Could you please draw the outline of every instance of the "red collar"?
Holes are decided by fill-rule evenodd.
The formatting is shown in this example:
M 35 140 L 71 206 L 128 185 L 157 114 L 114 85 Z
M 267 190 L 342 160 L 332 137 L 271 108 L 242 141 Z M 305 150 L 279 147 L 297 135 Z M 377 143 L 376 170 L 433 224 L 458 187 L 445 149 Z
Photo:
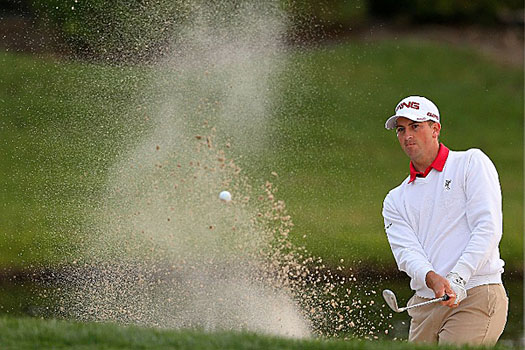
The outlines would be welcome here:
M 408 183 L 413 182 L 417 176 L 422 177 L 426 177 L 433 167 L 436 170 L 441 172 L 443 170 L 444 166 L 449 154 L 449 150 L 446 146 L 441 143 L 436 157 L 430 166 L 423 172 L 418 172 L 414 167 L 412 162 L 410 162 L 410 179 Z

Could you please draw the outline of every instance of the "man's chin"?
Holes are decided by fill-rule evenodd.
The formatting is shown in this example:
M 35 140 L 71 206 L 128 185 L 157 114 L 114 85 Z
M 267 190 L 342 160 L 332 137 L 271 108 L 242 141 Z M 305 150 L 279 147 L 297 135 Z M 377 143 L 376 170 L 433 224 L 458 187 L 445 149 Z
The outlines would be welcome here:
M 418 151 L 415 146 L 409 146 L 404 148 L 404 152 L 406 153 L 409 158 L 413 159 L 418 153 Z

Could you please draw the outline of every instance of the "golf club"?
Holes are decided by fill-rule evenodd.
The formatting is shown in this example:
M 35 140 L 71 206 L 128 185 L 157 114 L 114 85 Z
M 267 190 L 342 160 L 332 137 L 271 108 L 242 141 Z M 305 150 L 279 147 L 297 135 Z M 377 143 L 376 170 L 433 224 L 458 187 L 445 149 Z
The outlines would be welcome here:
M 444 296 L 427 301 L 417 304 L 405 307 L 399 308 L 397 303 L 397 299 L 395 295 L 391 290 L 386 289 L 384 290 L 383 291 L 383 296 L 388 306 L 395 312 L 400 313 L 412 308 L 418 307 L 438 302 L 447 300 L 451 297 L 450 296 L 446 294 Z

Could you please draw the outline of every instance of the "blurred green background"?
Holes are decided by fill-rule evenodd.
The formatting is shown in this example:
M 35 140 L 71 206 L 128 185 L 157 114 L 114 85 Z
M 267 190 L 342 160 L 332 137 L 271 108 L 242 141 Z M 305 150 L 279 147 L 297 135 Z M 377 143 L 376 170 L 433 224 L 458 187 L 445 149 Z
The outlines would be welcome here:
M 380 20 L 410 24 L 417 31 L 421 22 L 463 26 L 475 24 L 482 34 L 484 29 L 521 28 L 509 13 L 519 13 L 520 3 L 515 1 L 489 2 L 436 1 L 429 4 L 414 0 L 405 0 L 398 7 L 379 0 L 351 2 L 334 0 L 319 2 L 280 2 L 297 25 L 290 26 L 303 41 L 315 36 L 317 45 L 291 47 L 281 83 L 275 88 L 282 96 L 272 118 L 273 141 L 267 150 L 252 157 L 242 165 L 254 176 L 275 171 L 279 173 L 278 185 L 296 223 L 298 235 L 308 234 L 305 243 L 312 252 L 334 263 L 342 259 L 381 266 L 391 266 L 393 262 L 382 228 L 381 205 L 386 192 L 401 182 L 408 169 L 408 162 L 398 146 L 395 136 L 381 128 L 397 101 L 410 94 L 426 95 L 437 103 L 443 116 L 442 141 L 452 149 L 480 148 L 491 157 L 500 173 L 504 202 L 504 237 L 501 247 L 509 271 L 522 271 L 523 260 L 523 66 L 504 64 L 479 53 L 474 42 L 468 47 L 407 35 L 398 38 L 394 27 L 386 37 L 351 37 L 325 33 L 336 27 L 343 29 L 352 25 L 363 30 Z M 5 3 L 0 8 L 3 20 L 29 18 L 35 27 L 63 46 L 38 46 L 51 40 L 42 39 L 27 50 L 22 43 L 19 49 L 4 40 L 1 64 L 1 121 L 3 224 L 0 263 L 5 266 L 22 266 L 37 262 L 60 261 L 60 253 L 50 253 L 62 235 L 48 237 L 47 228 L 57 228 L 56 222 L 78 221 L 78 201 L 86 200 L 103 185 L 105 173 L 122 149 L 131 136 L 123 134 L 122 126 L 133 123 L 139 138 L 145 110 L 144 91 L 152 90 L 152 76 L 144 65 L 116 64 L 110 53 L 119 52 L 118 60 L 144 58 L 141 40 L 153 47 L 158 37 L 135 38 L 133 49 L 122 35 L 134 35 L 136 31 L 102 28 L 109 20 L 130 26 L 138 25 L 145 34 L 155 32 L 153 23 L 139 24 L 138 13 L 148 5 L 139 1 L 109 5 L 106 1 L 82 2 L 30 0 Z M 150 13 L 165 9 L 166 25 L 178 26 L 185 18 L 184 7 L 174 1 L 158 1 L 149 8 Z M 302 31 L 303 23 L 317 23 L 318 33 Z M 77 59 L 82 51 L 89 50 L 90 60 Z M 120 33 L 114 43 L 109 38 Z M 10 33 L 21 33 L 15 26 Z M 95 33 L 104 33 L 102 41 Z
M 408 161 L 398 145 L 394 134 L 384 130 L 383 125 L 398 100 L 412 93 L 431 97 L 440 106 L 443 122 L 442 141 L 451 149 L 462 150 L 476 146 L 489 155 L 499 171 L 504 199 L 504 237 L 500 246 L 509 271 L 521 271 L 523 246 L 523 85 L 521 69 L 494 64 L 471 51 L 440 44 L 402 40 L 372 43 L 345 43 L 293 54 L 288 69 L 294 76 L 286 82 L 282 106 L 272 118 L 276 132 L 271 147 L 242 164 L 249 171 L 269 177 L 272 170 L 280 175 L 276 182 L 297 226 L 298 242 L 306 244 L 310 251 L 335 264 L 341 259 L 369 264 L 392 266 L 393 261 L 384 233 L 381 214 L 382 201 L 387 192 L 400 183 L 408 171 Z M 130 137 L 120 131 L 119 124 L 138 122 L 144 113 L 135 97 L 148 88 L 148 78 L 141 68 L 126 68 L 76 62 L 63 62 L 4 52 L 0 64 L 2 75 L 1 99 L 3 107 L 1 137 L 2 167 L 2 234 L 0 263 L 5 266 L 22 266 L 34 263 L 59 261 L 62 253 L 53 251 L 62 235 L 54 235 L 58 222 L 78 221 L 78 200 L 89 200 L 89 194 L 103 187 L 105 173 L 121 149 L 114 149 Z M 297 82 L 306 83 L 299 90 Z
M 482 52 L 475 41 L 464 46 L 449 40 L 428 40 L 423 36 L 406 35 L 429 24 L 446 26 L 461 34 L 466 26 L 482 34 L 492 30 L 502 32 L 518 29 L 518 43 L 523 44 L 523 3 L 515 1 L 434 1 L 403 0 L 399 2 L 330 0 L 281 3 L 295 22 L 282 81 L 277 88 L 281 94 L 280 107 L 272 114 L 272 144 L 265 150 L 240 161 L 247 174 L 258 182 L 269 178 L 279 187 L 278 197 L 284 200 L 296 225 L 291 238 L 335 268 L 342 258 L 352 268 L 395 275 L 395 264 L 384 233 L 381 212 L 383 197 L 408 174 L 408 160 L 399 147 L 395 135 L 382 127 L 397 102 L 405 96 L 417 94 L 429 97 L 439 106 L 442 117 L 442 142 L 455 151 L 480 147 L 493 161 L 498 169 L 503 193 L 504 233 L 501 245 L 502 258 L 506 261 L 506 278 L 523 283 L 523 122 L 523 64 L 508 64 Z M 143 1 L 119 2 L 110 7 L 106 1 L 84 2 L 31 0 L 0 3 L 3 36 L 0 67 L 0 264 L 8 279 L 14 271 L 56 266 L 75 251 L 85 203 L 96 206 L 94 194 L 102 192 L 107 171 L 131 138 L 122 132 L 124 124 L 135 123 L 139 139 L 146 114 L 143 98 L 152 85 L 148 67 L 136 63 L 154 56 L 164 40 L 162 28 L 172 28 L 184 21 L 184 13 L 176 12 L 168 0 L 156 3 L 170 21 L 148 24 L 144 31 L 106 31 L 108 17 L 118 30 L 145 7 Z M 349 34 L 365 32 L 388 24 L 389 34 L 381 38 Z M 101 40 L 100 31 L 110 34 Z M 8 41 L 10 33 L 19 37 Z M 280 175 L 271 179 L 271 171 Z

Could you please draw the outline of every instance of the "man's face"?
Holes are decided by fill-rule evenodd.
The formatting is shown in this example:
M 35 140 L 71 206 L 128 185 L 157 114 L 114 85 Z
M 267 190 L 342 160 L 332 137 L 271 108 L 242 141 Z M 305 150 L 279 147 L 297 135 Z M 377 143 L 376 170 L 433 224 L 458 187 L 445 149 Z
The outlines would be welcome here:
M 403 117 L 398 117 L 396 124 L 396 133 L 401 146 L 404 151 L 412 161 L 416 161 L 427 158 L 430 153 L 434 152 L 435 147 L 441 126 L 437 123 L 421 122 L 416 122 Z

